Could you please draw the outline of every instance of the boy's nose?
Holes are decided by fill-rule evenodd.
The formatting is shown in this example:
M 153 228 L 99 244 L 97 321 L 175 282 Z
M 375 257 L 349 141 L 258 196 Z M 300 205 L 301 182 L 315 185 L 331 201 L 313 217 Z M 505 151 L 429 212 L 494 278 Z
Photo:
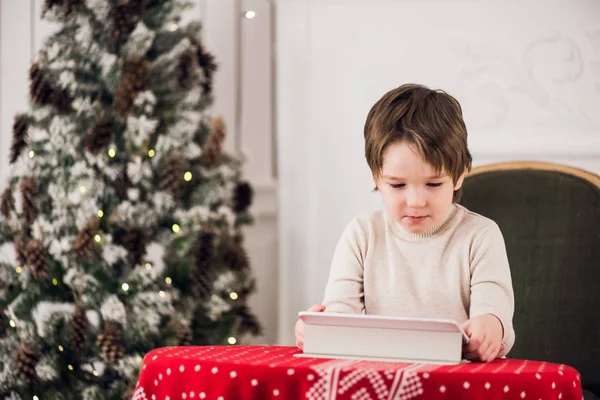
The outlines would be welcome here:
M 426 205 L 426 200 L 425 196 L 422 192 L 421 190 L 415 189 L 408 189 L 407 192 L 406 202 L 408 207 L 422 207 Z

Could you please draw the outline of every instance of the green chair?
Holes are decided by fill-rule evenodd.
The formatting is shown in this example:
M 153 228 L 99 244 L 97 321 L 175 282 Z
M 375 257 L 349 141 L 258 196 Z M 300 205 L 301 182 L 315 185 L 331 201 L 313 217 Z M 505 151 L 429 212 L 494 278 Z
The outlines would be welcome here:
M 465 178 L 463 195 L 460 203 L 472 211 L 493 219 L 499 226 L 505 239 L 515 294 L 515 308 L 514 323 L 516 334 L 516 342 L 508 357 L 544 361 L 569 365 L 577 369 L 582 377 L 585 399 L 600 399 L 600 176 L 583 170 L 561 165 L 537 162 L 510 162 L 476 168 Z

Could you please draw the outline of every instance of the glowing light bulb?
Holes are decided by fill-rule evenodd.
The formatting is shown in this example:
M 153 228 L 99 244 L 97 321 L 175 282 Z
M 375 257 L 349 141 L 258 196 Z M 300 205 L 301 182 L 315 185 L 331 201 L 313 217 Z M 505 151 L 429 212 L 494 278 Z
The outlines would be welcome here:
M 165 280 L 165 281 L 169 286 L 172 282 L 172 279 L 170 277 L 166 277 Z
M 252 19 L 256 17 L 256 12 L 252 10 L 249 10 L 244 13 L 244 17 L 248 19 Z
M 150 149 L 148 152 L 148 156 L 151 158 L 154 157 L 155 153 L 155 150 L 154 149 Z
M 35 153 L 32 149 L 29 153 L 29 157 L 32 159 L 33 157 L 34 159 Z
M 100 235 L 98 234 L 96 234 L 94 238 L 94 240 L 98 243 L 100 243 L 102 239 Z
M 229 295 L 232 300 L 237 300 L 238 298 L 238 294 L 235 292 L 231 292 Z
M 101 218 L 105 215 L 104 214 L 103 210 L 98 210 L 97 214 L 99 218 Z
M 125 290 L 125 292 L 129 290 L 129 285 L 127 283 L 123 283 L 121 287 L 124 292 Z
M 177 224 L 173 224 L 172 229 L 174 233 L 179 233 L 180 231 L 180 226 Z
M 108 154 L 110 158 L 114 158 L 116 154 L 116 150 L 113 148 L 111 148 L 108 150 Z
M 187 182 L 191 181 L 192 177 L 192 173 L 190 171 L 186 171 L 188 172 L 185 172 L 184 176 L 184 180 Z
M 236 344 L 237 341 L 235 337 L 230 337 L 228 338 L 228 342 L 231 346 L 232 345 Z

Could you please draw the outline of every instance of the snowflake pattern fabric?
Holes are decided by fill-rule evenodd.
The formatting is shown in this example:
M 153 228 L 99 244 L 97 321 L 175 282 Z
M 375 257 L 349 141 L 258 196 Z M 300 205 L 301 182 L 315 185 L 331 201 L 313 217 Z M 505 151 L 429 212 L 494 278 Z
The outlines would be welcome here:
M 471 399 L 476 398 L 581 400 L 582 396 L 579 373 L 573 368 L 563 365 L 540 362 L 506 359 L 497 360 L 491 363 L 465 363 L 446 366 L 389 362 L 309 358 L 296 356 L 302 352 L 294 347 L 272 346 L 216 346 L 212 347 L 177 347 L 157 349 L 146 355 L 132 400 L 206 399 L 211 400 L 296 400 L 400 400 L 423 399 Z

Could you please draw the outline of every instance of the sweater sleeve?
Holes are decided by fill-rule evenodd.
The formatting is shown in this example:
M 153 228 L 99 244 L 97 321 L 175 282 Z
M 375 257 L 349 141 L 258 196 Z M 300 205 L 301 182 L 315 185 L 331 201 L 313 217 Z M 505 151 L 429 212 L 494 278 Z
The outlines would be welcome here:
M 323 303 L 326 307 L 325 312 L 352 313 L 356 314 L 363 313 L 365 308 L 364 304 L 363 267 L 364 256 L 363 251 L 366 246 L 366 237 L 357 220 L 355 219 L 346 226 L 336 246 L 330 268 L 329 278 L 325 289 L 325 293 Z
M 501 322 L 504 331 L 501 351 L 499 357 L 505 356 L 511 349 L 515 341 L 515 334 L 513 326 L 514 302 L 514 295 L 509 265 L 503 236 L 496 223 L 485 230 L 475 242 L 472 250 L 470 267 L 471 277 L 470 318 L 480 315 L 487 314 L 495 315 Z

